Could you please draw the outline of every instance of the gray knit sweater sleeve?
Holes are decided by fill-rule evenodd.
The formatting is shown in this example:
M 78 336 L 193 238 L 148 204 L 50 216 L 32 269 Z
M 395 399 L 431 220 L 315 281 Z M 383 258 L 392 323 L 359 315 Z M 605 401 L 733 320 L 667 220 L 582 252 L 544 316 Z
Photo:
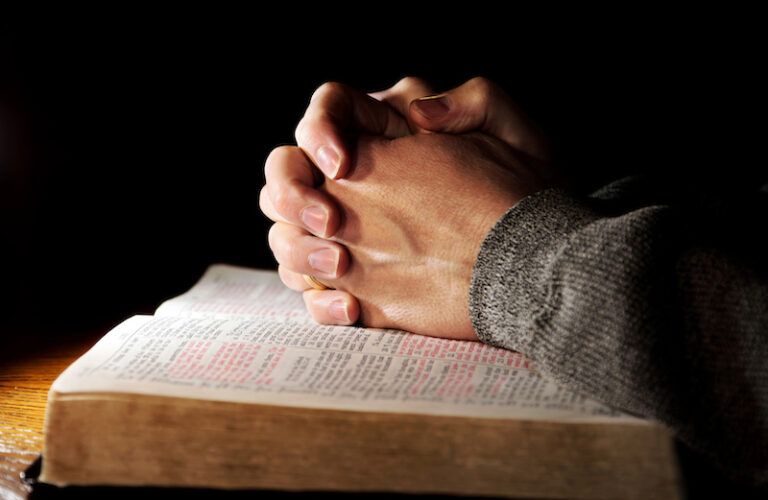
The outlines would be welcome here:
M 477 258 L 470 293 L 470 312 L 476 332 L 482 341 L 524 353 L 544 372 L 573 389 L 625 411 L 663 421 L 677 432 L 678 436 L 735 475 L 741 475 L 759 483 L 768 482 L 768 276 L 750 247 L 721 243 L 708 232 L 706 224 L 694 224 L 668 204 L 650 204 L 623 210 L 607 210 L 588 199 L 577 199 L 557 190 L 546 190 L 526 198 L 508 211 L 488 234 Z

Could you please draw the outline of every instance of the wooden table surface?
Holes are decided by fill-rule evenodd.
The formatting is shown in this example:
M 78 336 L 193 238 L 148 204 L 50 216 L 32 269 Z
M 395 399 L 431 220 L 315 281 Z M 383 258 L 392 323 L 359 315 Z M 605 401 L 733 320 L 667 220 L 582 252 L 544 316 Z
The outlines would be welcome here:
M 43 444 L 43 427 L 46 401 L 48 389 L 54 380 L 66 367 L 95 343 L 99 336 L 88 336 L 74 337 L 70 342 L 58 340 L 55 345 L 41 349 L 22 348 L 17 345 L 9 352 L 5 352 L 0 360 L 0 499 L 27 499 L 28 492 L 19 474 L 29 466 L 41 453 Z M 47 343 L 38 341 L 30 344 L 39 346 Z

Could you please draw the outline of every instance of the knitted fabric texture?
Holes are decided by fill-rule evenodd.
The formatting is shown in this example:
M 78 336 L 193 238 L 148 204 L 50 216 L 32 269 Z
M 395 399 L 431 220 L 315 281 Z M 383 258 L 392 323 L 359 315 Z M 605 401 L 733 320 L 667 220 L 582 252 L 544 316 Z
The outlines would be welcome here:
M 521 352 L 533 360 L 539 369 L 564 385 L 627 412 L 664 422 L 686 443 L 708 456 L 732 476 L 758 484 L 768 482 L 768 273 L 765 268 L 768 252 L 751 231 L 752 240 L 736 241 L 743 236 L 720 205 L 711 211 L 678 209 L 674 203 L 646 199 L 631 190 L 632 182 L 621 182 L 600 191 L 600 196 L 580 199 L 559 190 L 547 190 L 525 198 L 503 216 L 485 238 L 475 265 L 470 293 L 470 312 L 475 330 L 482 341 Z M 751 218 L 765 225 L 765 215 L 752 213 Z M 763 208 L 766 195 L 756 192 Z

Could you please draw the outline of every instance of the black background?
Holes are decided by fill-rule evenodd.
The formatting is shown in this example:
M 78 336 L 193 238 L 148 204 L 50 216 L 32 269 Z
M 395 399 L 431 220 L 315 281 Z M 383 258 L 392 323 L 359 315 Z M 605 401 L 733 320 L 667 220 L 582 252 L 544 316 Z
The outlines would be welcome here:
M 220 11 L 38 13 L 0 18 L 0 221 L 3 322 L 17 332 L 24 328 L 72 331 L 118 321 L 136 312 L 151 312 L 159 302 L 188 288 L 210 262 L 223 262 L 273 268 L 266 240 L 267 223 L 257 206 L 264 159 L 274 145 L 293 142 L 293 131 L 314 89 L 326 80 L 339 80 L 367 90 L 385 89 L 404 75 L 421 75 L 443 90 L 479 74 L 500 82 L 554 140 L 563 167 L 579 190 L 586 191 L 607 180 L 632 172 L 656 172 L 668 179 L 711 178 L 724 189 L 737 189 L 765 177 L 759 148 L 763 129 L 747 119 L 762 121 L 759 38 L 748 26 L 714 16 L 703 22 L 691 12 L 679 17 L 619 15 L 594 27 L 572 22 L 568 31 L 552 26 L 548 18 L 526 18 L 477 9 L 448 22 L 431 15 L 400 14 L 378 24 L 363 16 L 352 22 L 313 12 L 298 22 L 292 14 Z M 725 24 L 736 30 L 726 35 Z
M 581 193 L 628 173 L 650 173 L 663 183 L 705 182 L 731 193 L 768 181 L 765 164 L 764 36 L 755 13 L 732 15 L 718 11 L 594 12 L 565 13 L 556 24 L 552 12 L 536 16 L 494 11 L 478 3 L 460 9 L 436 6 L 419 14 L 395 4 L 378 5 L 379 16 L 360 15 L 350 19 L 313 7 L 288 6 L 285 12 L 209 10 L 75 11 L 0 14 L 0 344 L 10 339 L 17 350 L 27 334 L 43 332 L 63 338 L 105 329 L 134 313 L 150 313 L 162 300 L 187 290 L 212 261 L 274 268 L 265 238 L 269 222 L 260 215 L 257 196 L 263 181 L 263 162 L 272 147 L 293 141 L 293 131 L 315 87 L 335 79 L 369 91 L 388 87 L 405 75 L 423 76 L 442 91 L 478 74 L 499 81 L 553 139 L 562 168 Z

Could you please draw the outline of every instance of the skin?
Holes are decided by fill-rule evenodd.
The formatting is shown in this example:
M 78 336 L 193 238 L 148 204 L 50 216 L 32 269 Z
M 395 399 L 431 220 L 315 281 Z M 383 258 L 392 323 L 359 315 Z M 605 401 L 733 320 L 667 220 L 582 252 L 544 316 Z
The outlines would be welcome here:
M 546 140 L 501 90 L 483 79 L 474 79 L 438 98 L 418 99 L 432 90 L 420 80 L 411 78 L 371 97 L 339 84 L 324 85 L 316 92 L 297 130 L 298 147 L 282 147 L 272 151 L 265 165 L 267 183 L 259 198 L 263 212 L 275 222 L 268 239 L 278 262 L 280 275 L 286 285 L 302 292 L 311 315 L 320 323 L 349 324 L 359 321 L 366 326 L 399 328 L 428 335 L 475 340 L 467 306 L 472 267 L 484 236 L 503 213 L 522 198 L 556 182 Z M 310 290 L 301 274 L 312 274 L 337 290 Z M 439 130 L 452 135 L 431 133 Z

